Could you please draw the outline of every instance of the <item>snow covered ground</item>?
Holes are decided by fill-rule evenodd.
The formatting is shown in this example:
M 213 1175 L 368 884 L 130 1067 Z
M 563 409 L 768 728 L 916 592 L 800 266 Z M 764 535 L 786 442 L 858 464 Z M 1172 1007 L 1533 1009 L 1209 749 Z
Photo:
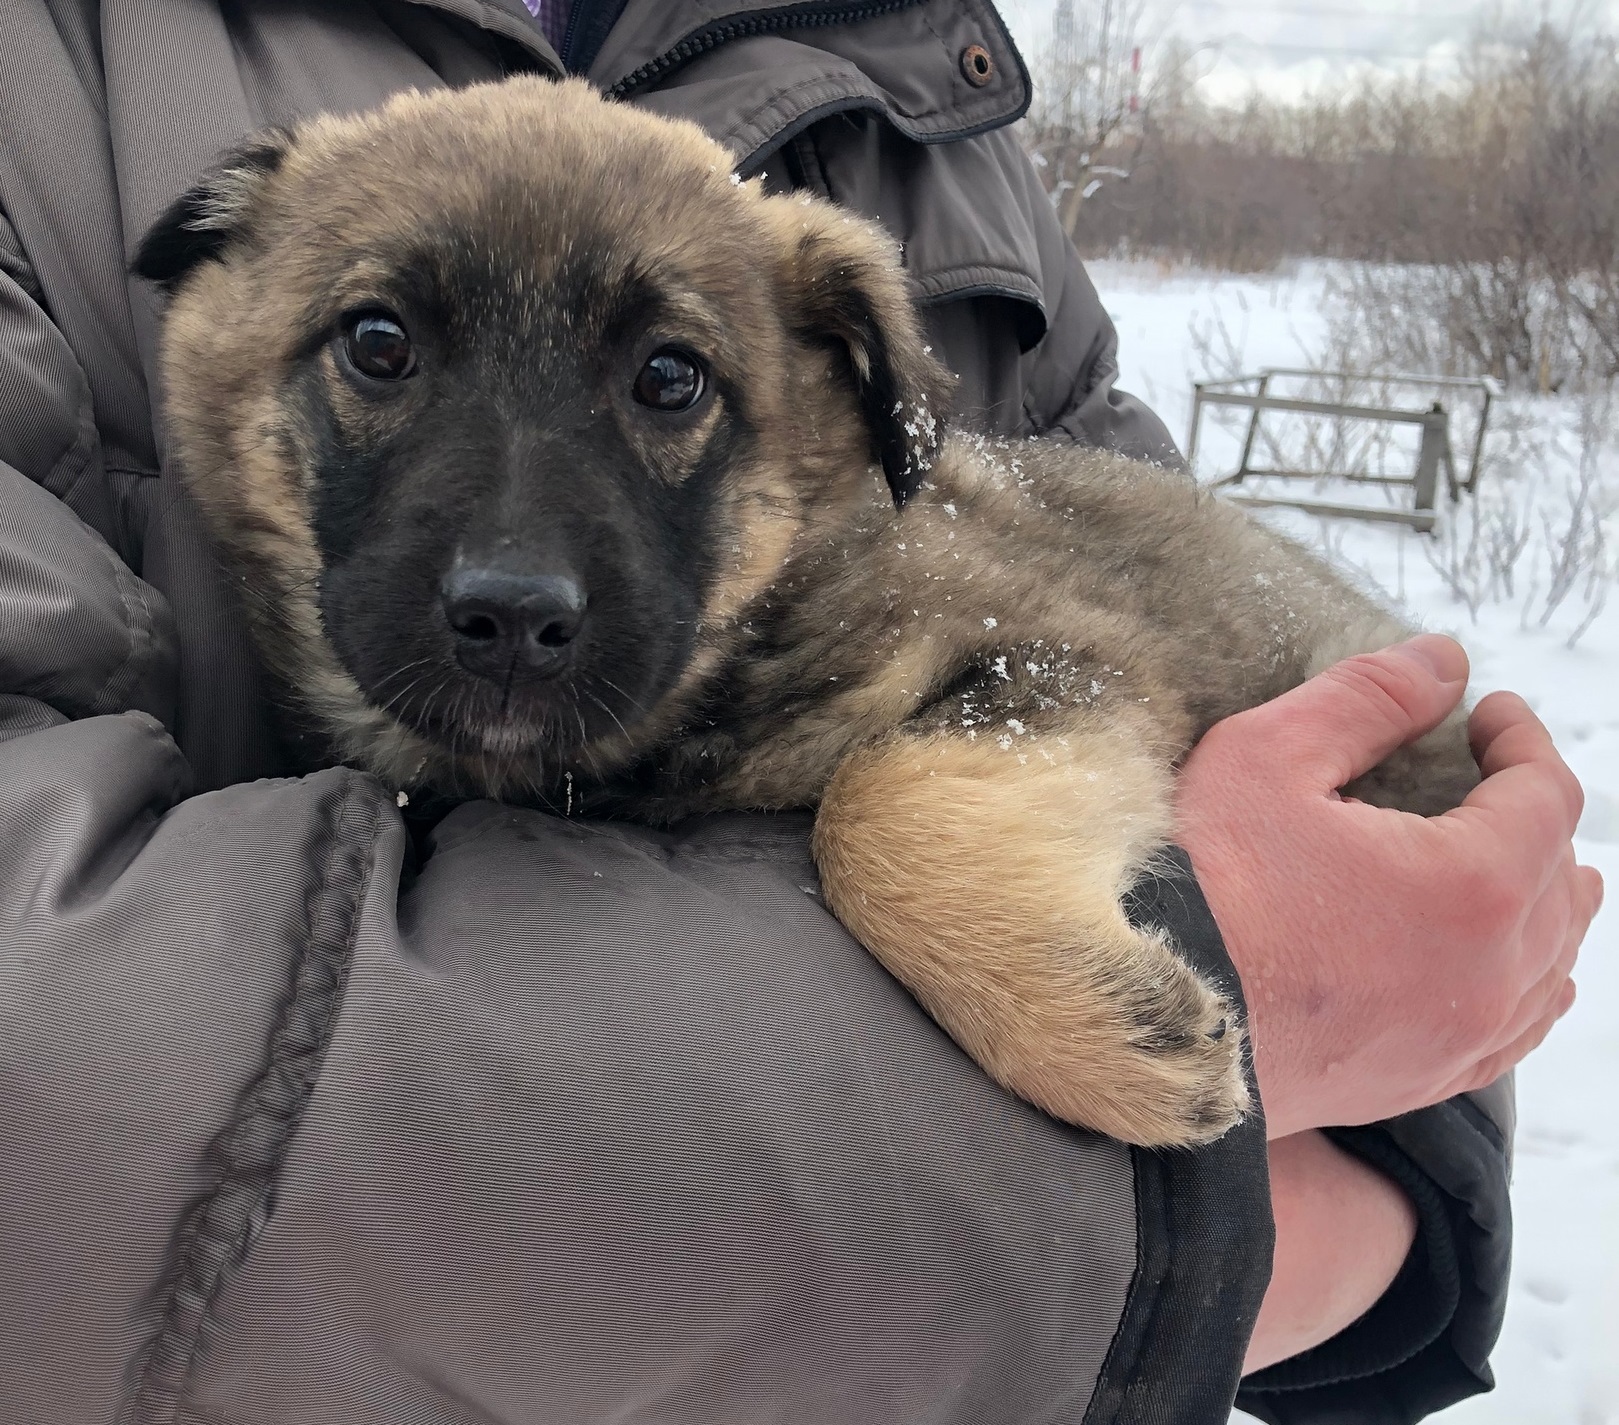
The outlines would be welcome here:
M 1482 508 L 1516 516 L 1530 538 L 1515 568 L 1512 596 L 1496 581 L 1473 616 L 1423 550 L 1450 551 L 1452 569 L 1463 568 L 1470 525 L 1465 511 L 1436 542 L 1391 526 L 1281 516 L 1396 597 L 1427 628 L 1456 634 L 1471 651 L 1476 691 L 1505 687 L 1521 692 L 1546 722 L 1588 793 L 1577 846 L 1580 858 L 1604 872 L 1609 899 L 1582 951 L 1577 1006 L 1518 1072 L 1520 1122 L 1514 1185 L 1516 1248 L 1505 1331 L 1494 1358 L 1497 1391 L 1455 1408 L 1444 1419 L 1462 1425 L 1619 1425 L 1619 1044 L 1619 590 L 1570 650 L 1565 641 L 1591 610 L 1579 588 L 1540 626 L 1553 554 L 1543 521 L 1556 533 L 1580 459 L 1576 403 L 1570 399 L 1517 399 L 1500 412 L 1496 456 L 1481 483 Z M 1193 379 L 1265 366 L 1314 366 L 1330 347 L 1331 270 L 1320 263 L 1257 278 L 1164 272 L 1149 263 L 1092 263 L 1091 273 L 1121 333 L 1122 387 L 1147 399 L 1185 446 Z M 1206 428 L 1199 473 L 1206 478 L 1233 468 L 1237 436 Z M 1599 485 L 1619 508 L 1619 446 L 1595 451 Z M 1482 588 L 1488 580 L 1463 570 L 1460 582 Z M 1618 512 L 1610 517 L 1611 539 L 1619 543 Z

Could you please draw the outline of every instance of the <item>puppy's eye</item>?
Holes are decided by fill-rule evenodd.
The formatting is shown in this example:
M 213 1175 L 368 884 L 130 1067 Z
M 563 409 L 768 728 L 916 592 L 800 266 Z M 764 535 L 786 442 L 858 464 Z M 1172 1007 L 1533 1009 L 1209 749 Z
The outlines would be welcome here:
M 704 369 L 693 356 L 677 348 L 665 347 L 655 351 L 642 368 L 634 383 L 634 396 L 639 403 L 652 409 L 665 412 L 678 412 L 690 409 L 702 396 L 705 386 Z
M 349 318 L 343 345 L 348 359 L 358 372 L 375 380 L 396 381 L 410 376 L 415 369 L 416 358 L 409 336 L 397 319 L 387 314 L 371 313 Z

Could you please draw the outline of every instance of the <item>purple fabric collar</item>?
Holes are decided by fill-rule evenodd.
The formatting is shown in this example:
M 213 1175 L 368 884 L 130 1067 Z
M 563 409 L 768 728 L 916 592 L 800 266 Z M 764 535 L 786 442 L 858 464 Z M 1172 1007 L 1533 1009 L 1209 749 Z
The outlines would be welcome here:
M 554 49 L 560 54 L 565 36 L 571 0 L 524 0 L 527 9 L 539 22 L 542 30 Z

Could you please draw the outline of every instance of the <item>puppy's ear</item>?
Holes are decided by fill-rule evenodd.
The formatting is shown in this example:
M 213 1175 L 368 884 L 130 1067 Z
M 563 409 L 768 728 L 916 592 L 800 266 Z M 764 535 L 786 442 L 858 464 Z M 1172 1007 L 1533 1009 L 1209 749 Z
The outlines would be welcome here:
M 798 198 L 767 198 L 782 248 L 782 281 L 789 322 L 802 338 L 840 348 L 846 355 L 857 398 L 896 506 L 900 508 L 925 478 L 938 445 L 954 378 L 928 351 L 894 243 L 882 229 L 823 202 Z
M 266 180 L 280 168 L 292 144 L 292 133 L 276 128 L 256 136 L 228 154 L 196 184 L 174 201 L 143 238 L 132 264 L 132 271 L 171 292 L 201 262 L 215 259 L 248 229 L 258 196 Z

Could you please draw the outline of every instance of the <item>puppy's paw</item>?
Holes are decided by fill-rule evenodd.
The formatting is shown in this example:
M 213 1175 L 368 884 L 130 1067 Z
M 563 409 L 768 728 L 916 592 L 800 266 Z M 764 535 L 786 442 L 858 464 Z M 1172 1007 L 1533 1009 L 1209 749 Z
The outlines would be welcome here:
M 978 1022 L 979 1044 L 967 1046 L 1000 1083 L 1058 1118 L 1141 1147 L 1189 1147 L 1217 1140 L 1246 1116 L 1252 1104 L 1244 1072 L 1245 1037 L 1236 1008 L 1183 963 L 1161 939 L 1131 931 L 1127 943 L 1078 949 L 1088 985 L 1052 995 L 1053 983 L 1039 1007 L 1027 1003 L 998 1024 Z
M 1246 1039 L 1236 1007 L 1205 989 L 1203 1002 L 1189 1015 L 1170 1005 L 1154 1006 L 1141 1016 L 1119 1058 L 1114 1095 L 1098 1129 L 1135 1144 L 1151 1147 L 1188 1147 L 1215 1141 L 1246 1117 L 1252 1105 L 1243 1070 Z

